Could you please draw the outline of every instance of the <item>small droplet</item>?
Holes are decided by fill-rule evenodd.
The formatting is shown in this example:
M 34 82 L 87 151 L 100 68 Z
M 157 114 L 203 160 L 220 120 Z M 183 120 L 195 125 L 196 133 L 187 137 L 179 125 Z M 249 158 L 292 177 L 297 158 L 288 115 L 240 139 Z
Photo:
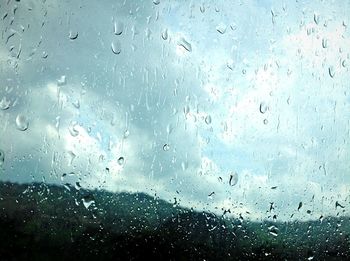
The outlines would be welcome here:
M 320 18 L 319 15 L 315 13 L 314 16 L 314 21 L 318 26 Z
M 78 38 L 78 32 L 76 31 L 72 31 L 72 29 L 69 33 L 69 38 L 70 40 L 74 40 Z
M 93 204 L 95 203 L 95 201 L 93 195 L 88 195 L 84 197 L 82 198 L 84 199 L 82 199 L 84 207 L 87 209 Z
M 231 59 L 229 59 L 226 64 L 227 67 L 231 70 L 235 69 L 234 68 L 234 61 Z
M 232 172 L 230 173 L 229 184 L 231 186 L 235 186 L 237 184 L 238 180 L 238 174 L 236 172 Z
M 61 78 L 57 80 L 57 85 L 60 86 L 66 85 L 67 82 L 66 77 L 67 76 L 63 75 L 60 77 Z
M 259 108 L 260 113 L 265 114 L 268 109 L 268 107 L 266 103 L 265 102 L 261 102 Z
M 77 101 L 72 102 L 73 106 L 78 109 L 80 108 L 80 104 L 79 100 L 75 100 Z
M 266 126 L 268 124 L 268 120 L 266 119 L 264 119 L 263 122 Z
M 161 36 L 163 40 L 167 40 L 168 38 L 168 30 L 166 29 L 164 29 L 161 35 Z
M 314 258 L 314 256 L 310 256 L 306 259 L 309 260 L 313 260 Z
M 165 144 L 164 143 L 163 148 L 164 151 L 168 151 L 170 149 L 170 145 L 169 144 Z
M 16 126 L 18 130 L 23 131 L 27 130 L 29 125 L 29 121 L 28 121 L 27 117 L 26 117 L 23 115 L 19 114 L 16 118 Z
M 299 202 L 298 209 L 297 208 L 298 211 L 302 208 L 303 204 L 302 202 Z
M 125 138 L 129 137 L 130 133 L 130 131 L 129 130 L 125 130 L 123 137 Z
M 119 41 L 117 40 L 116 40 L 112 42 L 111 45 L 111 49 L 114 54 L 120 54 L 121 52 L 121 45 Z
M 48 57 L 48 53 L 45 51 L 43 51 L 42 54 L 41 58 L 42 57 L 44 59 L 46 59 Z
M 119 22 L 115 22 L 114 25 L 114 34 L 117 35 L 121 35 L 123 32 L 124 28 L 124 24 L 122 22 L 118 21 Z
M 68 128 L 71 135 L 71 136 L 75 137 L 79 135 L 79 130 L 77 128 L 78 124 L 77 123 L 73 121 Z
M 0 149 L 0 168 L 4 163 L 5 159 L 5 155 L 4 151 Z
M 121 167 L 123 165 L 125 161 L 124 156 L 123 158 L 122 156 L 118 158 L 118 163 Z
M 221 24 L 217 26 L 216 29 L 220 34 L 224 34 L 226 31 L 227 26 L 223 24 Z
M 186 39 L 182 38 L 181 38 L 178 43 L 179 46 L 183 47 L 186 51 L 190 52 L 192 51 L 192 47 L 191 45 Z
M 69 166 L 71 166 L 72 165 L 75 158 L 76 158 L 76 154 L 72 151 L 68 151 L 69 161 Z
M 159 5 L 160 4 L 160 0 L 153 0 L 153 2 L 155 5 Z
M 328 46 L 328 40 L 324 38 L 322 40 L 322 46 L 323 48 L 327 48 Z
M 335 71 L 333 66 L 330 66 L 328 70 L 329 74 L 331 78 L 334 78 L 335 74 Z
M 211 125 L 212 120 L 210 115 L 207 115 L 205 118 L 205 123 L 209 125 L 210 123 Z
M 200 7 L 200 12 L 203 13 L 205 12 L 205 7 L 203 3 Z
M 3 97 L 0 102 L 0 109 L 3 110 L 7 110 L 10 106 L 10 100 L 6 100 L 8 99 L 5 97 Z

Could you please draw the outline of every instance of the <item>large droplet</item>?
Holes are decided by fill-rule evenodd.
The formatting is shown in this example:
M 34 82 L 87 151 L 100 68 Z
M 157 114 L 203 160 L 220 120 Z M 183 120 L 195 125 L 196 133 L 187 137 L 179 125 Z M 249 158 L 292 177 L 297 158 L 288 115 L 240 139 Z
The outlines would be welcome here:
M 0 102 L 0 109 L 3 110 L 7 110 L 10 106 L 10 100 L 6 100 L 8 99 L 5 97 L 3 97 Z
M 120 21 L 116 22 L 118 21 L 114 22 L 114 34 L 117 35 L 121 35 L 123 32 L 124 28 L 124 24 Z
M 5 159 L 5 155 L 4 151 L 0 149 L 0 168 L 4 163 Z
M 238 176 L 237 172 L 231 172 L 230 174 L 229 181 L 229 185 L 231 186 L 235 186 L 238 182 Z
M 123 158 L 122 156 L 118 158 L 118 163 L 121 167 L 123 165 L 125 161 L 124 156 Z
M 259 107 L 260 113 L 265 114 L 268 109 L 268 107 L 266 103 L 265 102 L 261 102 Z
M 95 199 L 94 199 L 93 195 L 86 195 L 88 196 L 84 196 L 82 200 L 84 207 L 87 209 L 93 204 L 95 203 Z
M 192 47 L 191 45 L 186 39 L 182 38 L 181 38 L 178 43 L 179 46 L 183 47 L 186 51 L 190 52 L 192 51 Z
M 16 118 L 16 126 L 18 130 L 23 131 L 27 130 L 29 126 L 29 122 L 26 116 L 19 114 Z
M 112 42 L 111 45 L 111 49 L 114 54 L 120 54 L 121 52 L 121 43 L 117 40 L 116 40 Z

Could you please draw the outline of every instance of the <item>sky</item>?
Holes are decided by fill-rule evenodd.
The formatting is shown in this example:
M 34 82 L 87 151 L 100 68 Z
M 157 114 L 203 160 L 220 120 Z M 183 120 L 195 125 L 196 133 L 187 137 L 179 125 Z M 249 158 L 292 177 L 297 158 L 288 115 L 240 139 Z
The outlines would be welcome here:
M 23 183 L 40 182 L 75 186 L 112 191 L 144 192 L 183 206 L 223 214 L 254 220 L 276 219 L 281 221 L 315 219 L 325 216 L 349 215 L 350 199 L 350 78 L 350 39 L 349 35 L 350 3 L 343 1 L 221 1 L 106 1 L 102 4 L 94 1 L 47 1 L 7 1 L 0 4 L 1 17 L 0 72 L 0 149 L 5 158 L 0 163 L 0 180 Z M 304 205 L 298 210 L 300 201 Z

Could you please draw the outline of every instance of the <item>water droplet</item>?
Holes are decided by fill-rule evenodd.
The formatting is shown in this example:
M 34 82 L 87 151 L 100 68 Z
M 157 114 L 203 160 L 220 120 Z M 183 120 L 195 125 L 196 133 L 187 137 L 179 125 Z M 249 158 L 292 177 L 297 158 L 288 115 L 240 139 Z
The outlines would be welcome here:
M 77 128 L 78 124 L 74 121 L 73 121 L 68 128 L 70 133 L 73 137 L 75 137 L 79 135 L 79 132 Z
M 72 29 L 69 33 L 69 38 L 70 40 L 74 40 L 78 38 L 78 32 L 76 31 L 72 31 Z
M 314 258 L 314 256 L 310 256 L 306 259 L 309 260 L 313 260 Z
M 0 168 L 4 163 L 5 159 L 5 155 L 4 151 L 0 149 Z
M 163 40 L 167 40 L 168 38 L 168 30 L 166 29 L 164 29 L 161 35 L 161 36 Z
M 272 225 L 273 226 L 268 227 L 269 234 L 270 234 L 275 237 L 279 236 L 278 235 L 278 228 L 277 227 Z
M 263 122 L 266 126 L 268 124 L 268 120 L 266 119 L 264 119 Z
M 41 58 L 42 57 L 44 59 L 46 59 L 48 57 L 48 53 L 45 51 L 43 51 L 42 54 Z
M 298 209 L 297 208 L 298 211 L 302 208 L 303 204 L 302 202 L 299 202 Z
M 335 70 L 333 66 L 330 66 L 328 70 L 329 74 L 331 78 L 334 78 L 335 74 Z
M 235 186 L 237 184 L 238 180 L 238 174 L 236 172 L 232 172 L 230 173 L 229 184 L 231 186 Z
M 168 151 L 170 149 L 170 145 L 168 144 L 164 144 L 163 149 L 164 151 Z
M 328 46 L 328 40 L 324 38 L 322 40 L 322 46 L 323 48 L 327 48 Z
M 66 77 L 67 76 L 63 75 L 60 77 L 61 78 L 57 80 L 57 85 L 60 86 L 66 85 L 67 81 L 66 82 Z
M 91 205 L 95 203 L 95 201 L 93 195 L 89 194 L 91 195 L 87 195 L 82 198 L 82 201 L 85 208 L 88 209 Z
M 67 175 L 68 174 L 64 173 L 61 175 L 61 181 L 65 181 L 64 180 Z
M 71 166 L 72 165 L 75 158 L 76 158 L 76 154 L 74 152 L 70 151 L 68 151 L 69 161 L 69 166 Z
M 224 34 L 226 31 L 227 26 L 223 24 L 221 24 L 217 26 L 216 29 L 220 34 Z
M 121 43 L 117 40 L 116 40 L 112 42 L 111 45 L 111 49 L 114 54 L 120 54 L 121 52 Z
M 80 190 L 81 188 L 81 186 L 79 182 L 76 182 L 75 184 L 75 188 L 76 190 Z
M 78 109 L 80 108 L 80 104 L 79 100 L 75 100 L 77 101 L 72 102 L 73 106 Z
M 121 35 L 123 32 L 124 28 L 124 24 L 122 22 L 118 21 L 119 22 L 114 22 L 114 34 L 117 35 Z
M 122 156 L 118 158 L 118 163 L 121 167 L 123 165 L 125 161 L 124 156 L 123 158 Z
M 200 12 L 203 13 L 205 12 L 205 8 L 204 3 L 200 6 Z
M 8 99 L 5 97 L 3 97 L 0 102 L 0 109 L 3 110 L 7 110 L 10 106 L 10 100 L 6 100 Z
M 268 109 L 268 107 L 266 103 L 265 102 L 261 102 L 259 107 L 260 113 L 265 114 Z
M 29 125 L 29 121 L 28 121 L 27 117 L 26 117 L 23 115 L 19 114 L 16 118 L 16 126 L 18 130 L 23 131 L 27 130 Z
M 209 125 L 210 123 L 211 125 L 212 120 L 210 115 L 207 115 L 205 118 L 205 123 Z
M 232 70 L 234 69 L 234 61 L 231 59 L 229 59 L 226 64 L 229 69 Z
M 190 52 L 192 51 L 192 47 L 191 45 L 186 39 L 182 38 L 181 38 L 178 43 L 179 46 L 183 47 L 186 51 Z
M 320 18 L 318 14 L 316 12 L 314 15 L 314 21 L 318 26 Z
M 160 4 L 160 0 L 153 0 L 153 2 L 155 5 L 159 5 Z
M 130 135 L 130 134 L 129 130 L 125 130 L 123 137 L 126 138 Z

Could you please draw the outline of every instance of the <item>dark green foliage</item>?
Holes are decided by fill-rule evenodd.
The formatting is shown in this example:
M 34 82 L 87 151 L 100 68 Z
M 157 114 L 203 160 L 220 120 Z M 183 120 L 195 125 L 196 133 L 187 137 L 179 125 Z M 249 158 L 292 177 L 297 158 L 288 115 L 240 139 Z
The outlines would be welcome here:
M 123 193 L 115 194 L 103 191 L 95 191 L 77 190 L 73 188 L 42 184 L 21 185 L 9 183 L 0 183 L 0 233 L 2 237 L 0 249 L 1 260 L 166 260 L 304 260 L 312 256 L 316 260 L 346 260 L 350 258 L 350 221 L 348 217 L 326 218 L 322 221 L 280 223 L 276 222 L 265 222 L 261 223 L 218 217 L 213 214 L 202 212 L 201 213 L 179 207 L 142 193 L 133 194 Z M 83 204 L 83 199 L 95 201 L 87 208 Z

